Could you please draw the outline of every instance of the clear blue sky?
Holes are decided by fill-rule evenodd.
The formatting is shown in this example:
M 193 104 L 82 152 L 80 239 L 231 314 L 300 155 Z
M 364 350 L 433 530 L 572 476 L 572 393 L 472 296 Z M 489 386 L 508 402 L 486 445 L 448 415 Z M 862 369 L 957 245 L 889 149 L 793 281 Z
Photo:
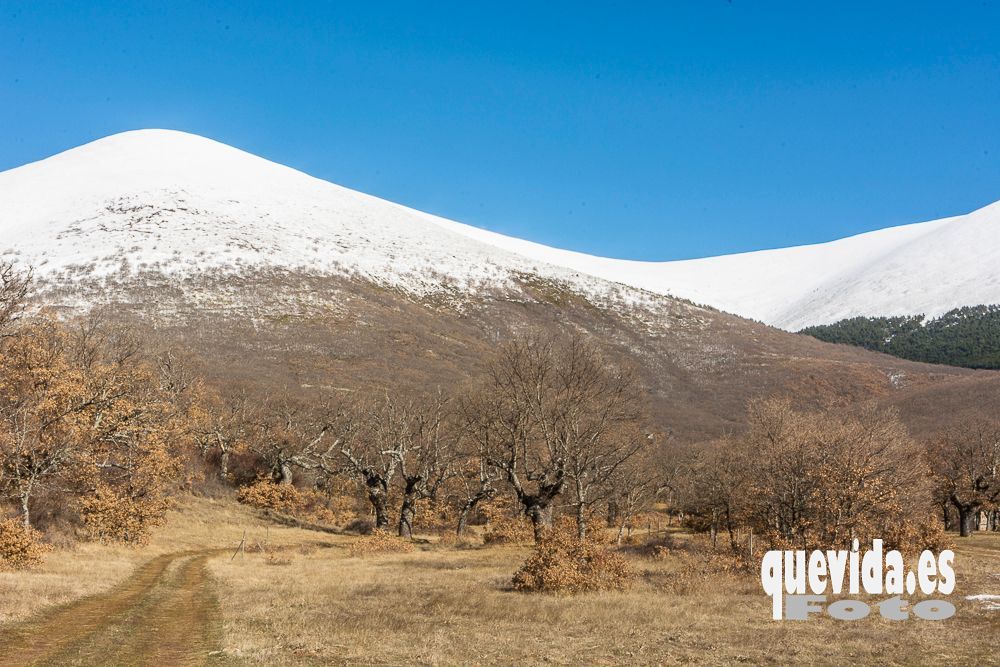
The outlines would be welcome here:
M 0 170 L 12 167 L 115 132 L 160 126 L 202 134 L 350 187 L 479 226 L 568 248 L 614 256 L 647 259 L 685 258 L 826 240 L 866 230 L 960 213 L 1000 199 L 1000 7 L 990 2 L 782 2 L 702 0 L 683 2 L 229 2 L 62 2 L 3 0 L 0 4 Z

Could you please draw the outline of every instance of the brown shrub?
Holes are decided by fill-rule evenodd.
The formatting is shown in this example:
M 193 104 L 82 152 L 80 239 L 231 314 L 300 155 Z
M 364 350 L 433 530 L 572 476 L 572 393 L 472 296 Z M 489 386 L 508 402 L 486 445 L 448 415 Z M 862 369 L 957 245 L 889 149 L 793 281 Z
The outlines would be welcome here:
M 457 522 L 457 514 L 454 507 L 445 502 L 441 502 L 430 499 L 420 499 L 416 503 L 415 517 L 413 523 L 414 532 L 448 535 L 453 533 Z
M 628 588 L 636 576 L 624 556 L 590 539 L 581 540 L 570 530 L 558 528 L 550 531 L 536 547 L 533 553 L 515 574 L 512 582 L 515 589 L 522 591 L 573 593 L 598 590 L 622 590 Z
M 80 512 L 88 532 L 92 538 L 104 542 L 118 542 L 141 545 L 148 541 L 150 530 L 165 521 L 165 514 L 170 505 L 169 498 L 151 497 L 147 498 L 140 496 L 136 498 L 119 495 L 113 488 L 101 484 L 91 496 L 79 500 Z
M 535 539 L 531 522 L 521 513 L 513 500 L 508 496 L 499 496 L 483 506 L 482 511 L 488 520 L 483 533 L 484 544 L 504 544 L 531 542 Z
M 917 555 L 924 550 L 930 550 L 938 553 L 946 549 L 954 549 L 954 542 L 951 536 L 947 533 L 941 520 L 936 517 L 929 517 L 923 520 L 905 522 L 889 526 L 883 537 L 887 549 L 895 548 L 907 554 Z
M 237 491 L 237 500 L 241 503 L 262 509 L 269 509 L 286 513 L 292 513 L 300 508 L 302 502 L 299 491 L 295 486 L 276 484 L 266 481 L 258 481 L 250 485 L 242 487 Z
M 20 521 L 13 519 L 8 519 L 0 522 L 0 570 L 17 570 L 30 568 L 40 563 L 44 554 L 51 550 L 50 546 L 41 542 L 39 533 L 31 528 L 23 525 Z
M 414 547 L 413 543 L 384 530 L 375 530 L 369 535 L 360 537 L 351 545 L 349 550 L 351 556 L 360 557 L 379 554 L 392 553 L 405 553 L 413 551 Z
M 261 509 L 271 510 L 299 518 L 327 524 L 338 525 L 348 522 L 354 518 L 352 499 L 340 496 L 331 497 L 313 489 L 302 489 L 289 484 L 276 484 L 268 480 L 259 480 L 255 483 L 240 488 L 237 493 L 237 501 Z

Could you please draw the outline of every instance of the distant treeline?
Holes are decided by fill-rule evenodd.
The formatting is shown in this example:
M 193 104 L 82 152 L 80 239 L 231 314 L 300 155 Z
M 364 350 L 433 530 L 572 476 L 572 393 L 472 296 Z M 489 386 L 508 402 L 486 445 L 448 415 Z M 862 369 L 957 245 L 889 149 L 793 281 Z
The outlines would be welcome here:
M 928 320 L 922 315 L 891 317 L 858 317 L 842 320 L 834 324 L 809 327 L 800 332 L 828 342 L 849 344 L 911 360 L 973 368 L 1000 369 L 1000 305 L 981 305 L 955 309 L 935 319 Z

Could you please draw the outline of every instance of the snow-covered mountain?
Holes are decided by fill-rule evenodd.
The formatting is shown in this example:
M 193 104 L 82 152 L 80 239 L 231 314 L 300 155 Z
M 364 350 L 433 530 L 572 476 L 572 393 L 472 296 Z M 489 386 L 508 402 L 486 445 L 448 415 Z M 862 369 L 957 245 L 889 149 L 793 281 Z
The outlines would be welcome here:
M 633 299 L 642 291 L 685 298 L 791 330 L 862 314 L 939 314 L 957 306 L 1000 302 L 1000 202 L 967 215 L 882 230 L 824 244 L 694 260 L 656 263 L 609 259 L 552 248 L 447 220 L 353 191 L 198 136 L 168 130 L 141 130 L 115 135 L 0 174 L 0 257 L 32 265 L 41 278 L 66 283 L 81 278 L 124 276 L 148 270 L 181 276 L 208 271 L 234 272 L 255 268 L 280 268 L 359 277 L 421 295 L 442 290 L 470 295 L 478 290 L 500 290 L 526 275 L 559 280 L 589 295 Z

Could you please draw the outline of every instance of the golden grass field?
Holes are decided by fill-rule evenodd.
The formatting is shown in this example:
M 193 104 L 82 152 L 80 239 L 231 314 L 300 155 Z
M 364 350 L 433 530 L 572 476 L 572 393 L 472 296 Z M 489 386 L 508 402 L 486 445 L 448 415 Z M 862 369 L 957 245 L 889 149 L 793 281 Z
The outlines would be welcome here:
M 528 547 L 439 546 L 428 539 L 410 553 L 354 557 L 348 549 L 356 537 L 326 534 L 275 525 L 228 500 L 184 499 L 148 547 L 136 550 L 89 545 L 53 552 L 35 572 L 0 574 L 0 632 L 29 617 L 44 619 L 54 605 L 116 587 L 141 565 L 161 554 L 213 549 L 206 564 L 212 601 L 213 647 L 198 659 L 209 664 L 734 664 L 784 664 L 975 665 L 1000 664 L 1000 613 L 963 597 L 983 593 L 1000 594 L 1000 535 L 981 534 L 958 543 L 956 563 L 958 589 L 950 600 L 958 605 L 957 617 L 943 622 L 881 620 L 876 613 L 859 622 L 843 622 L 820 616 L 800 623 L 770 621 L 770 603 L 754 577 L 741 575 L 681 576 L 679 555 L 656 559 L 632 554 L 630 558 L 641 578 L 629 592 L 557 596 L 509 591 L 509 579 L 528 552 Z M 245 531 L 251 549 L 231 558 Z M 7 654 L 0 664 L 18 664 Z

